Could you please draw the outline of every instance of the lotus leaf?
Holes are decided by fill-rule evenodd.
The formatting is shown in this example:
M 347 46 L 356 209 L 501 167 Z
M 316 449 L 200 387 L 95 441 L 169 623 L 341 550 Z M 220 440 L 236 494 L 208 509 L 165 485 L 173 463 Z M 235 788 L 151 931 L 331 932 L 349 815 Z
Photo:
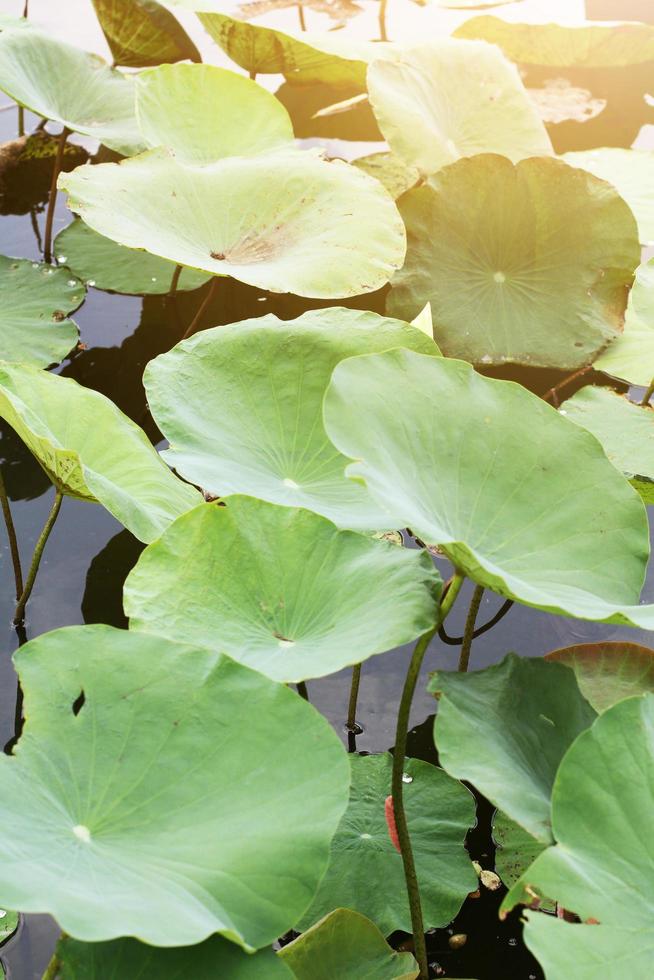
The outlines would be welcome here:
M 182 516 L 140 558 L 125 584 L 125 608 L 131 628 L 175 638 L 182 635 L 192 644 L 222 651 L 275 680 L 295 682 L 332 673 L 381 652 L 410 642 L 435 626 L 441 581 L 429 557 L 349 531 L 340 531 L 326 519 L 308 511 L 281 507 L 246 497 L 229 497 L 226 507 L 205 504 Z
M 628 290 L 641 257 L 636 226 L 630 210 L 614 189 L 588 173 L 547 158 L 530 159 L 515 166 L 503 156 L 481 155 L 446 167 L 426 185 L 410 191 L 398 203 L 409 234 L 406 264 L 394 278 L 387 302 L 388 314 L 410 320 L 429 301 L 432 307 L 435 339 L 446 355 L 484 364 L 517 363 L 572 371 L 588 364 L 622 331 Z
M 25 28 L 33 26 L 26 18 L 8 15 L 0 12 L 0 31 L 4 31 L 12 29 L 16 29 Z
M 201 57 L 195 45 L 172 14 L 155 0 L 93 0 L 93 6 L 114 58 L 115 64 L 130 67 L 142 67 L 187 60 L 200 61 Z
M 388 152 L 379 152 L 354 160 L 353 165 L 379 180 L 395 200 L 416 184 L 421 176 L 416 168 L 407 166 L 401 159 Z
M 0 88 L 18 103 L 39 115 L 59 123 L 70 130 L 95 138 L 117 152 L 127 155 L 139 152 L 143 147 L 135 116 L 133 81 L 108 67 L 103 60 L 55 39 L 36 29 L 5 31 L 0 34 Z
M 86 166 L 59 177 L 59 185 L 70 194 L 69 204 L 95 231 L 131 248 L 143 248 L 155 255 L 217 275 L 229 275 L 246 283 L 273 291 L 320 298 L 351 296 L 375 290 L 385 284 L 405 258 L 405 230 L 394 203 L 378 182 L 342 161 L 327 162 L 312 152 L 283 151 L 256 157 L 230 157 L 200 168 L 180 162 L 163 149 L 157 149 L 121 163 Z
M 66 316 L 78 308 L 84 300 L 85 287 L 66 269 L 0 256 L 0 359 L 7 361 L 21 361 L 44 367 L 60 362 L 78 342 L 78 330 L 75 323 Z
M 336 909 L 291 943 L 280 949 L 280 958 L 290 966 L 297 980 L 404 980 L 412 980 L 418 976 L 418 965 L 410 952 L 396 952 L 387 943 L 379 929 L 367 917 L 349 909 Z
M 544 850 L 547 845 L 538 841 L 529 833 L 505 814 L 497 810 L 493 819 L 493 827 L 492 834 L 497 847 L 495 857 L 495 869 L 505 886 L 509 888 L 519 880 L 523 873 L 538 855 Z
M 313 903 L 301 921 L 299 928 L 308 928 L 336 907 L 346 906 L 370 918 L 386 936 L 395 930 L 412 931 L 401 855 L 391 840 L 385 816 L 385 802 L 391 791 L 392 756 L 384 754 L 367 756 L 350 755 L 352 778 L 349 805 L 332 842 L 330 863 Z M 407 782 L 403 795 L 421 895 L 425 927 L 445 926 L 456 915 L 467 895 L 477 887 L 477 878 L 463 845 L 467 831 L 475 822 L 474 798 L 467 789 L 440 769 L 421 760 L 407 759 L 405 769 Z
M 615 703 L 628 697 L 654 691 L 654 650 L 634 643 L 608 642 L 581 644 L 560 649 L 549 653 L 545 659 L 561 662 L 574 670 L 580 690 L 584 696 L 597 712 L 604 711 Z
M 17 912 L 0 909 L 0 944 L 4 943 L 8 939 L 13 935 L 17 928 L 19 923 L 19 916 Z
M 14 659 L 25 695 L 26 724 L 13 756 L 0 756 L 0 896 L 24 912 L 50 912 L 70 936 L 92 942 L 130 935 L 159 946 L 192 945 L 217 932 L 251 950 L 268 944 L 294 924 L 310 901 L 327 864 L 329 844 L 347 803 L 348 771 L 345 751 L 323 717 L 293 692 L 220 654 L 155 637 L 99 625 L 59 629 L 33 640 L 18 651 Z
M 627 477 L 646 503 L 654 504 L 654 412 L 651 408 L 637 405 L 612 390 L 593 386 L 586 386 L 565 402 L 561 412 L 572 421 L 590 431 L 602 445 L 609 460 Z
M 354 460 L 347 469 L 348 477 L 364 482 L 371 497 L 388 507 L 387 527 L 410 527 L 421 539 L 437 545 L 470 579 L 503 595 L 556 614 L 654 628 L 654 607 L 637 605 L 650 547 L 645 507 L 635 491 L 608 460 L 596 439 L 518 384 L 481 377 L 465 362 L 397 350 L 349 359 L 336 367 L 325 400 L 325 428 L 336 449 Z
M 504 909 L 523 899 L 523 885 L 530 889 L 524 900 L 531 902 L 535 893 L 554 896 L 563 907 L 578 914 L 584 924 L 571 924 L 534 912 L 528 912 L 524 936 L 528 946 L 538 958 L 547 976 L 590 980 L 600 975 L 610 980 L 626 977 L 645 978 L 651 973 L 651 954 L 654 938 L 652 923 L 654 908 L 654 843 L 645 830 L 651 817 L 654 794 L 654 694 L 622 700 L 598 717 L 593 726 L 576 740 L 563 759 L 555 781 L 552 802 L 552 820 L 557 845 L 544 850 L 505 899 Z
M 458 159 L 482 153 L 500 153 L 516 162 L 526 157 L 551 154 L 552 148 L 544 126 L 521 81 L 517 71 L 495 47 L 479 42 L 465 42 L 446 39 L 402 51 L 395 59 L 383 59 L 372 63 L 368 70 L 369 97 L 380 128 L 394 153 L 424 176 L 432 174 Z
M 293 128 L 287 112 L 276 97 L 254 82 L 229 70 L 209 65 L 166 65 L 140 73 L 136 81 L 137 116 L 143 138 L 150 147 L 165 146 L 173 150 L 177 159 L 185 163 L 208 164 L 228 156 L 245 156 L 276 148 L 293 142 Z
M 126 416 L 106 397 L 69 379 L 50 374 L 29 365 L 0 362 L 0 416 L 8 422 L 33 454 L 57 489 L 65 494 L 102 505 L 140 540 L 148 542 L 155 539 L 175 517 L 191 508 L 201 500 L 199 493 L 173 475 L 140 428 Z
M 83 280 L 102 290 L 128 294 L 165 294 L 170 291 L 176 266 L 167 260 L 159 258 L 147 252 L 127 248 L 95 232 L 81 220 L 76 219 L 56 237 L 54 249 L 60 261 L 65 261 L 70 269 Z M 177 291 L 197 289 L 210 279 L 211 275 L 189 268 L 183 268 L 177 284 Z
M 203 331 L 153 360 L 147 368 L 144 377 L 150 411 L 172 447 L 163 454 L 176 471 L 214 495 L 249 494 L 271 502 L 313 510 L 339 525 L 367 531 L 393 528 L 386 505 L 373 503 L 363 487 L 343 476 L 347 460 L 333 449 L 322 426 L 322 401 L 332 370 L 341 359 L 365 351 L 400 346 L 436 355 L 435 344 L 413 326 L 366 312 L 334 308 L 309 312 L 293 321 L 282 322 L 272 315 Z
M 654 259 L 641 265 L 637 270 L 634 283 L 630 294 L 625 319 L 624 331 L 595 362 L 595 367 L 613 376 L 637 385 L 647 386 L 654 377 Z

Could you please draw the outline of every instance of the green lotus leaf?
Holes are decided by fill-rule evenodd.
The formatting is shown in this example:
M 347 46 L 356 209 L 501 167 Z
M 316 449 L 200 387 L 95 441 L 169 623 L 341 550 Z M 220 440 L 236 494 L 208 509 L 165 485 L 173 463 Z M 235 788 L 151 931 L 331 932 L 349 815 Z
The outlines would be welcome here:
M 345 906 L 370 918 L 386 936 L 396 930 L 411 932 L 411 922 L 401 855 L 391 840 L 385 814 L 385 801 L 391 793 L 392 758 L 389 753 L 367 756 L 350 755 L 352 778 L 349 805 L 332 842 L 330 863 L 313 902 L 297 928 L 305 930 L 336 907 Z M 425 927 L 444 926 L 455 917 L 467 895 L 477 887 L 476 875 L 463 845 L 467 831 L 476 821 L 473 796 L 464 786 L 436 767 L 420 760 L 407 759 L 405 769 L 407 780 L 403 795 L 420 889 Z
M 280 949 L 279 957 L 288 964 L 297 980 L 404 980 L 414 980 L 420 971 L 412 954 L 408 952 L 397 952 L 390 947 L 377 927 L 366 917 L 351 909 L 340 908 L 333 911 L 292 942 Z
M 581 694 L 573 672 L 559 664 L 547 662 L 540 658 L 525 659 L 509 653 L 501 663 L 481 671 L 466 674 L 437 671 L 428 687 L 440 700 L 435 726 L 435 737 L 441 764 L 452 776 L 469 781 L 490 800 L 537 840 L 546 843 L 551 841 L 550 803 L 552 787 L 561 758 L 577 736 L 591 725 L 597 715 Z
M 654 26 L 638 23 L 607 24 L 573 27 L 556 24 L 514 23 L 493 16 L 485 15 L 469 19 L 454 32 L 456 37 L 483 40 L 498 45 L 511 60 L 519 63 L 546 67 L 611 68 L 641 64 L 654 60 Z
M 423 540 L 437 545 L 470 579 L 509 598 L 561 615 L 654 628 L 654 606 L 637 605 L 650 548 L 646 511 L 636 492 L 609 462 L 596 439 L 521 386 L 480 376 L 466 363 L 446 358 L 431 358 L 409 351 L 396 350 L 349 359 L 335 368 L 325 399 L 325 428 L 336 449 L 353 460 L 346 473 L 358 483 L 363 481 L 371 497 L 389 509 L 386 527 L 409 527 Z
M 310 902 L 326 866 L 330 841 L 346 806 L 349 777 L 346 754 L 327 722 L 294 692 L 217 653 L 147 635 L 99 625 L 59 629 L 24 645 L 14 658 L 25 695 L 26 725 L 13 755 L 0 757 L 0 894 L 4 903 L 27 912 L 49 912 L 72 937 L 94 942 L 129 935 L 158 946 L 193 945 L 217 932 L 251 950 L 267 945 L 293 925 Z
M 277 681 L 295 682 L 325 675 L 416 639 L 435 625 L 442 580 L 427 556 L 349 531 L 340 531 L 324 518 L 305 510 L 280 507 L 247 497 L 231 497 L 226 507 L 204 504 L 178 519 L 141 557 L 125 583 L 124 602 L 131 628 L 175 638 L 183 634 L 189 643 L 220 650 Z
M 483 153 L 500 153 L 516 162 L 526 157 L 551 154 L 552 148 L 544 126 L 522 83 L 516 68 L 508 62 L 496 48 L 481 42 L 464 42 L 446 39 L 402 51 L 392 60 L 388 58 L 373 62 L 368 69 L 369 98 L 380 128 L 394 154 L 426 176 L 461 158 Z
M 627 205 L 613 189 L 592 175 L 549 158 L 534 158 L 515 165 L 502 156 L 482 155 L 448 166 L 425 185 L 408 192 L 398 204 L 409 234 L 405 267 L 394 276 L 387 302 L 387 313 L 410 321 L 428 301 L 432 307 L 435 339 L 446 355 L 484 364 L 516 363 L 571 371 L 591 363 L 607 344 L 622 333 L 628 290 L 641 257 L 635 221 Z
M 0 944 L 4 943 L 8 939 L 12 936 L 18 927 L 19 921 L 19 916 L 17 912 L 0 909 Z
M 615 703 L 628 697 L 654 691 L 654 650 L 634 643 L 605 641 L 598 643 L 580 644 L 560 649 L 547 654 L 545 659 L 561 662 L 572 668 L 575 673 L 579 688 L 583 695 L 599 714 Z
M 564 908 L 576 913 L 584 924 L 573 925 L 535 912 L 529 912 L 523 937 L 549 977 L 573 977 L 585 980 L 600 976 L 613 980 L 623 977 L 646 978 L 651 971 L 651 953 L 654 942 L 653 918 L 654 908 L 654 847 L 650 835 L 642 832 L 651 818 L 654 768 L 654 694 L 622 700 L 597 718 L 592 727 L 581 735 L 566 753 L 557 774 L 552 797 L 552 815 L 556 846 L 546 848 L 504 900 L 504 910 L 524 899 L 531 902 L 535 893 L 553 896 Z
M 66 316 L 81 306 L 85 296 L 85 288 L 79 280 L 72 278 L 69 270 L 0 255 L 0 360 L 21 361 L 44 367 L 60 362 L 78 342 L 78 327 Z
M 70 194 L 69 204 L 95 231 L 132 248 L 143 248 L 157 256 L 217 275 L 229 275 L 241 281 L 268 290 L 318 298 L 346 297 L 376 290 L 386 283 L 405 258 L 405 230 L 394 203 L 378 182 L 342 161 L 327 161 L 310 151 L 282 151 L 254 157 L 230 157 L 202 167 L 184 164 L 161 148 L 120 163 L 86 166 L 59 177 L 59 185 Z
M 647 504 L 654 504 L 654 412 L 651 408 L 637 405 L 612 390 L 595 386 L 586 386 L 565 402 L 560 411 L 572 421 L 590 431 L 602 445 L 608 458 L 629 480 Z
M 55 487 L 66 495 L 101 504 L 140 540 L 147 542 L 156 539 L 174 518 L 195 506 L 202 499 L 197 490 L 177 479 L 170 471 L 140 428 L 126 416 L 105 396 L 70 379 L 48 373 L 29 365 L 0 362 L 0 416 L 9 423 L 38 461 Z
M 282 322 L 272 315 L 203 331 L 150 362 L 143 377 L 151 413 L 171 445 L 164 456 L 178 472 L 214 495 L 245 494 L 275 503 L 313 510 L 339 525 L 365 531 L 394 528 L 384 504 L 373 503 L 364 488 L 343 476 L 347 460 L 332 448 L 322 425 L 322 401 L 332 370 L 340 360 L 360 352 L 401 346 L 436 355 L 436 347 L 422 332 L 407 324 L 357 310 L 333 308 L 308 312 L 293 321 Z
M 28 30 L 4 31 L 0 36 L 0 88 L 19 104 L 47 119 L 60 123 L 72 131 L 95 138 L 117 152 L 127 155 L 139 152 L 143 147 L 135 116 L 133 80 L 108 67 L 103 60 L 32 28 Z
M 186 163 L 207 164 L 228 156 L 246 156 L 293 143 L 293 126 L 287 112 L 275 96 L 251 80 L 229 70 L 209 65 L 181 65 L 166 65 L 140 73 L 136 81 L 136 102 L 138 122 L 144 139 L 150 147 L 165 146 L 171 148 L 179 160 Z
M 293 974 L 270 947 L 251 955 L 222 938 L 213 937 L 200 944 L 188 947 L 163 949 L 146 945 L 131 939 L 120 939 L 102 943 L 85 943 L 67 938 L 60 942 L 57 951 L 62 965 L 58 976 L 63 980 L 160 980 L 164 977 L 168 980 L 215 980 L 220 977 L 230 980 L 292 980 Z
M 624 332 L 615 339 L 607 349 L 595 362 L 596 369 L 603 371 L 615 377 L 636 385 L 648 386 L 654 377 L 654 258 L 637 268 L 634 284 L 630 293 L 625 319 Z
M 539 854 L 544 850 L 547 845 L 538 841 L 518 824 L 501 811 L 496 811 L 493 820 L 493 838 L 496 844 L 495 865 L 495 871 L 500 877 L 504 885 L 508 888 L 514 885 Z
M 415 168 L 406 165 L 402 160 L 391 153 L 385 152 L 379 152 L 353 160 L 353 165 L 379 180 L 388 192 L 395 200 L 416 184 L 420 177 L 419 171 Z
M 0 13 L 0 31 L 5 31 L 15 29 L 27 28 L 33 26 L 28 19 L 22 17 L 18 17 Z
M 144 67 L 187 60 L 201 62 L 201 56 L 195 45 L 172 14 L 156 0 L 93 0 L 93 6 L 112 53 L 115 64 L 130 67 Z
M 149 294 L 167 294 L 171 288 L 175 271 L 175 264 L 146 252 L 127 248 L 95 232 L 80 219 L 76 219 L 57 236 L 54 248 L 60 262 L 64 262 L 81 279 L 99 289 L 119 293 L 140 295 Z M 183 268 L 176 289 L 180 291 L 197 289 L 210 279 L 211 275 L 189 268 Z

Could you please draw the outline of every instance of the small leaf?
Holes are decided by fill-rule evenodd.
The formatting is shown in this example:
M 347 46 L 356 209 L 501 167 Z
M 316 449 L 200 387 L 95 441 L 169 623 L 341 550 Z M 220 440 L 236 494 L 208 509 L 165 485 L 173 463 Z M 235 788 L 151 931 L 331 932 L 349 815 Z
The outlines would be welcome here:
M 201 58 L 199 51 L 172 14 L 156 0 L 92 0 L 95 11 L 114 58 L 115 64 L 135 68 L 187 60 L 200 62 Z
M 597 712 L 602 712 L 619 701 L 635 695 L 654 691 L 654 650 L 633 643 L 604 641 L 600 643 L 580 644 L 556 650 L 548 654 L 545 659 L 561 662 L 573 669 L 581 692 Z

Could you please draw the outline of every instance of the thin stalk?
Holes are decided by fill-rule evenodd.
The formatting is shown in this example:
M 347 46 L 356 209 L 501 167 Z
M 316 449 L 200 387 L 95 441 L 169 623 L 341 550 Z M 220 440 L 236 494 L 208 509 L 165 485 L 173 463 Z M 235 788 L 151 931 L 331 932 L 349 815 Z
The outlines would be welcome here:
M 18 112 L 17 129 L 18 137 L 23 137 L 25 134 L 25 122 L 24 109 L 20 104 L 18 107 Z
M 22 13 L 23 18 L 28 18 L 29 14 L 29 0 L 25 0 L 23 11 L 23 15 Z
M 296 684 L 297 692 L 305 701 L 309 702 L 309 698 L 307 686 L 304 681 L 301 681 Z
M 42 976 L 42 980 L 56 980 L 57 976 L 62 965 L 56 951 L 52 957 Z
M 575 380 L 589 373 L 592 369 L 592 365 L 583 368 L 571 374 L 543 394 L 542 398 L 546 401 L 552 401 L 553 406 L 558 409 L 560 403 L 558 397 L 558 393 L 565 388 Z
M 57 152 L 54 165 L 49 197 L 44 236 L 44 261 L 49 264 L 52 259 L 52 237 L 53 223 L 57 197 L 57 180 L 63 163 L 66 141 L 70 132 L 65 126 L 61 132 L 58 143 Z
M 302 32 L 307 30 L 304 10 L 303 3 L 299 2 L 297 5 L 298 12 L 300 25 Z
M 652 379 L 649 386 L 646 391 L 640 403 L 641 406 L 644 407 L 648 406 L 651 398 L 654 393 L 654 379 Z
M 257 72 L 254 70 L 250 70 L 249 73 L 249 78 L 254 81 L 256 80 L 257 76 Z
M 31 207 L 30 212 L 30 218 L 32 227 L 37 243 L 38 250 L 42 252 L 42 240 L 38 222 L 35 209 Z
M 429 971 L 419 888 L 406 816 L 403 803 L 403 777 L 406 754 L 406 746 L 411 705 L 425 653 L 440 624 L 446 619 L 463 584 L 464 576 L 457 571 L 441 601 L 439 612 L 439 623 L 417 641 L 408 669 L 398 712 L 395 744 L 393 752 L 392 788 L 393 811 L 401 851 L 411 916 L 415 956 L 420 968 L 420 980 L 427 980 Z
M 38 571 L 43 552 L 58 515 L 64 495 L 58 488 L 55 492 L 55 498 L 49 514 L 43 529 L 36 544 L 26 582 L 15 610 L 14 624 L 19 624 L 23 622 L 27 602 L 31 594 Z
M 219 277 L 217 276 L 212 279 L 209 289 L 205 298 L 191 323 L 186 330 L 181 339 L 186 339 L 192 335 L 196 330 L 206 310 L 209 306 L 213 298 L 215 290 L 217 286 Z
M 386 21 L 386 16 L 388 0 L 380 0 L 379 20 L 380 40 L 384 42 L 388 40 Z
M 467 672 L 468 668 L 472 643 L 474 636 L 476 620 L 484 592 L 484 587 L 477 585 L 474 590 L 470 604 L 465 626 L 458 667 L 458 672 Z
M 23 591 L 23 582 L 20 556 L 15 528 L 11 512 L 9 500 L 1 470 L 0 471 L 0 499 L 9 541 L 11 555 L 14 573 L 16 596 L 16 601 L 18 601 Z
M 180 277 L 183 270 L 183 266 L 177 265 L 172 276 L 170 288 L 168 294 L 168 302 L 172 310 L 175 322 L 180 332 L 183 330 L 183 323 L 180 315 L 179 306 L 177 299 L 178 286 Z
M 352 671 L 351 684 L 347 719 L 346 726 L 348 730 L 353 732 L 357 730 L 356 714 L 361 675 L 361 665 L 360 663 L 353 666 Z
M 503 619 L 510 610 L 514 604 L 514 600 L 506 600 L 502 605 L 494 616 L 487 622 L 474 630 L 472 637 L 473 640 L 489 631 Z M 438 634 L 440 639 L 447 645 L 458 646 L 463 644 L 464 636 L 455 637 L 449 636 L 442 625 Z

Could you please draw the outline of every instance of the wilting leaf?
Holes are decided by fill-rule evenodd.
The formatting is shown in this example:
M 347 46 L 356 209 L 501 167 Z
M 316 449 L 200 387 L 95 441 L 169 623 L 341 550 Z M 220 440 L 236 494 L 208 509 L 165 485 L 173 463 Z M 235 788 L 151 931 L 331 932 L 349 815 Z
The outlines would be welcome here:
M 400 980 L 412 980 L 418 976 L 418 965 L 410 952 L 397 952 L 390 947 L 377 927 L 366 917 L 351 909 L 341 908 L 333 911 L 292 942 L 280 949 L 279 957 L 290 966 L 297 980 Z
M 351 755 L 352 781 L 349 805 L 332 842 L 330 862 L 315 899 L 298 927 L 307 928 L 336 907 L 345 906 L 367 916 L 387 935 L 396 930 L 412 931 L 401 855 L 391 841 L 385 815 L 385 802 L 391 791 L 392 756 L 384 754 L 367 756 Z M 454 917 L 468 894 L 476 888 L 476 876 L 463 845 L 467 831 L 474 822 L 474 799 L 467 789 L 440 769 L 422 761 L 407 758 L 405 768 L 408 778 L 403 794 L 421 895 L 425 927 L 444 926 Z
M 403 269 L 394 277 L 387 303 L 388 314 L 410 320 L 430 301 L 432 309 L 435 339 L 445 354 L 480 364 L 517 363 L 572 371 L 590 363 L 609 342 L 621 334 L 629 287 L 640 258 L 637 230 L 631 211 L 617 193 L 592 175 L 551 159 L 531 159 L 515 165 L 497 155 L 481 155 L 446 167 L 426 185 L 408 192 L 398 204 L 409 234 L 407 256 Z
M 92 942 L 132 934 L 153 945 L 194 944 L 217 932 L 250 949 L 269 944 L 296 922 L 314 893 L 327 863 L 330 842 L 347 802 L 348 768 L 344 750 L 325 720 L 295 693 L 218 653 L 103 625 L 59 629 L 24 645 L 14 658 L 25 695 L 26 724 L 14 756 L 0 756 L 0 893 L 3 902 L 24 911 L 51 913 L 70 936 Z
M 648 262 L 644 263 L 637 269 L 634 284 L 630 293 L 625 319 L 624 331 L 594 363 L 597 369 L 636 385 L 648 386 L 654 377 L 654 258 Z
M 283 322 L 269 316 L 204 331 L 156 358 L 146 369 L 144 380 L 152 415 L 172 447 L 164 454 L 175 470 L 214 495 L 245 494 L 284 505 L 303 507 L 324 515 L 340 526 L 371 530 L 393 528 L 385 504 L 373 504 L 363 487 L 343 476 L 347 460 L 333 449 L 322 426 L 322 401 L 332 370 L 341 359 L 366 351 L 401 346 L 436 355 L 436 346 L 415 327 L 366 312 L 335 308 L 309 312 L 294 321 Z
M 18 927 L 19 921 L 19 916 L 17 912 L 0 909 L 0 945 L 11 937 Z
M 0 88 L 17 102 L 39 115 L 59 123 L 71 130 L 95 138 L 117 152 L 130 155 L 143 148 L 135 117 L 133 81 L 110 68 L 98 57 L 87 53 L 34 29 L 16 31 L 5 31 L 0 34 Z
M 598 713 L 604 711 L 615 703 L 628 697 L 654 691 L 654 649 L 627 642 L 601 642 L 571 646 L 548 653 L 545 659 L 561 662 L 573 669 L 581 692 Z
M 395 200 L 418 182 L 420 175 L 417 169 L 407 165 L 399 158 L 388 152 L 380 152 L 356 159 L 353 164 L 380 181 Z
M 441 581 L 429 557 L 349 531 L 340 531 L 327 520 L 309 511 L 280 507 L 247 497 L 231 497 L 225 507 L 205 504 L 179 519 L 141 557 L 125 584 L 125 608 L 132 629 L 144 630 L 173 638 L 183 635 L 188 642 L 222 652 L 278 681 L 297 681 L 325 675 L 416 639 L 435 625 Z
M 92 502 L 99 502 L 139 539 L 147 542 L 155 539 L 175 517 L 196 505 L 202 499 L 195 489 L 179 480 L 171 473 L 142 430 L 102 394 L 78 384 L 73 380 L 48 373 L 28 365 L 0 362 L 0 416 L 9 423 L 36 458 L 54 485 L 65 494 Z
M 44 367 L 61 361 L 77 343 L 78 331 L 75 323 L 66 316 L 79 307 L 85 298 L 85 287 L 64 268 L 59 269 L 29 261 L 0 256 L 0 359 L 6 361 L 20 361 Z
M 112 53 L 115 64 L 130 67 L 142 67 L 187 60 L 200 61 L 201 57 L 195 45 L 172 14 L 156 0 L 93 0 L 93 5 Z
M 596 439 L 518 384 L 481 377 L 466 363 L 396 350 L 350 359 L 336 367 L 325 400 L 325 429 L 337 449 L 352 460 L 346 474 L 358 481 L 363 480 L 371 497 L 389 508 L 388 527 L 410 527 L 420 539 L 437 545 L 469 578 L 503 595 L 557 614 L 653 628 L 654 607 L 637 604 L 649 553 L 649 538 L 645 508 L 634 490 L 607 459 Z
M 470 782 L 497 806 L 539 841 L 546 843 L 552 841 L 550 812 L 551 790 L 561 758 L 577 736 L 592 724 L 596 713 L 581 695 L 574 674 L 563 666 L 537 658 L 524 659 L 510 653 L 499 665 L 468 674 L 437 671 L 428 688 L 438 696 L 439 707 L 435 725 L 435 738 L 441 764 L 451 775 Z
M 381 130 L 394 153 L 425 176 L 461 158 L 489 152 L 499 153 L 516 162 L 526 157 L 551 154 L 552 150 L 550 140 L 535 108 L 529 99 L 515 67 L 508 62 L 497 49 L 487 44 L 446 39 L 401 51 L 396 57 L 373 62 L 368 69 L 369 98 Z
M 501 811 L 496 811 L 493 820 L 492 835 L 497 847 L 495 857 L 495 870 L 500 877 L 504 885 L 508 888 L 515 884 L 537 856 L 544 850 L 547 845 L 538 841 L 518 824 Z

